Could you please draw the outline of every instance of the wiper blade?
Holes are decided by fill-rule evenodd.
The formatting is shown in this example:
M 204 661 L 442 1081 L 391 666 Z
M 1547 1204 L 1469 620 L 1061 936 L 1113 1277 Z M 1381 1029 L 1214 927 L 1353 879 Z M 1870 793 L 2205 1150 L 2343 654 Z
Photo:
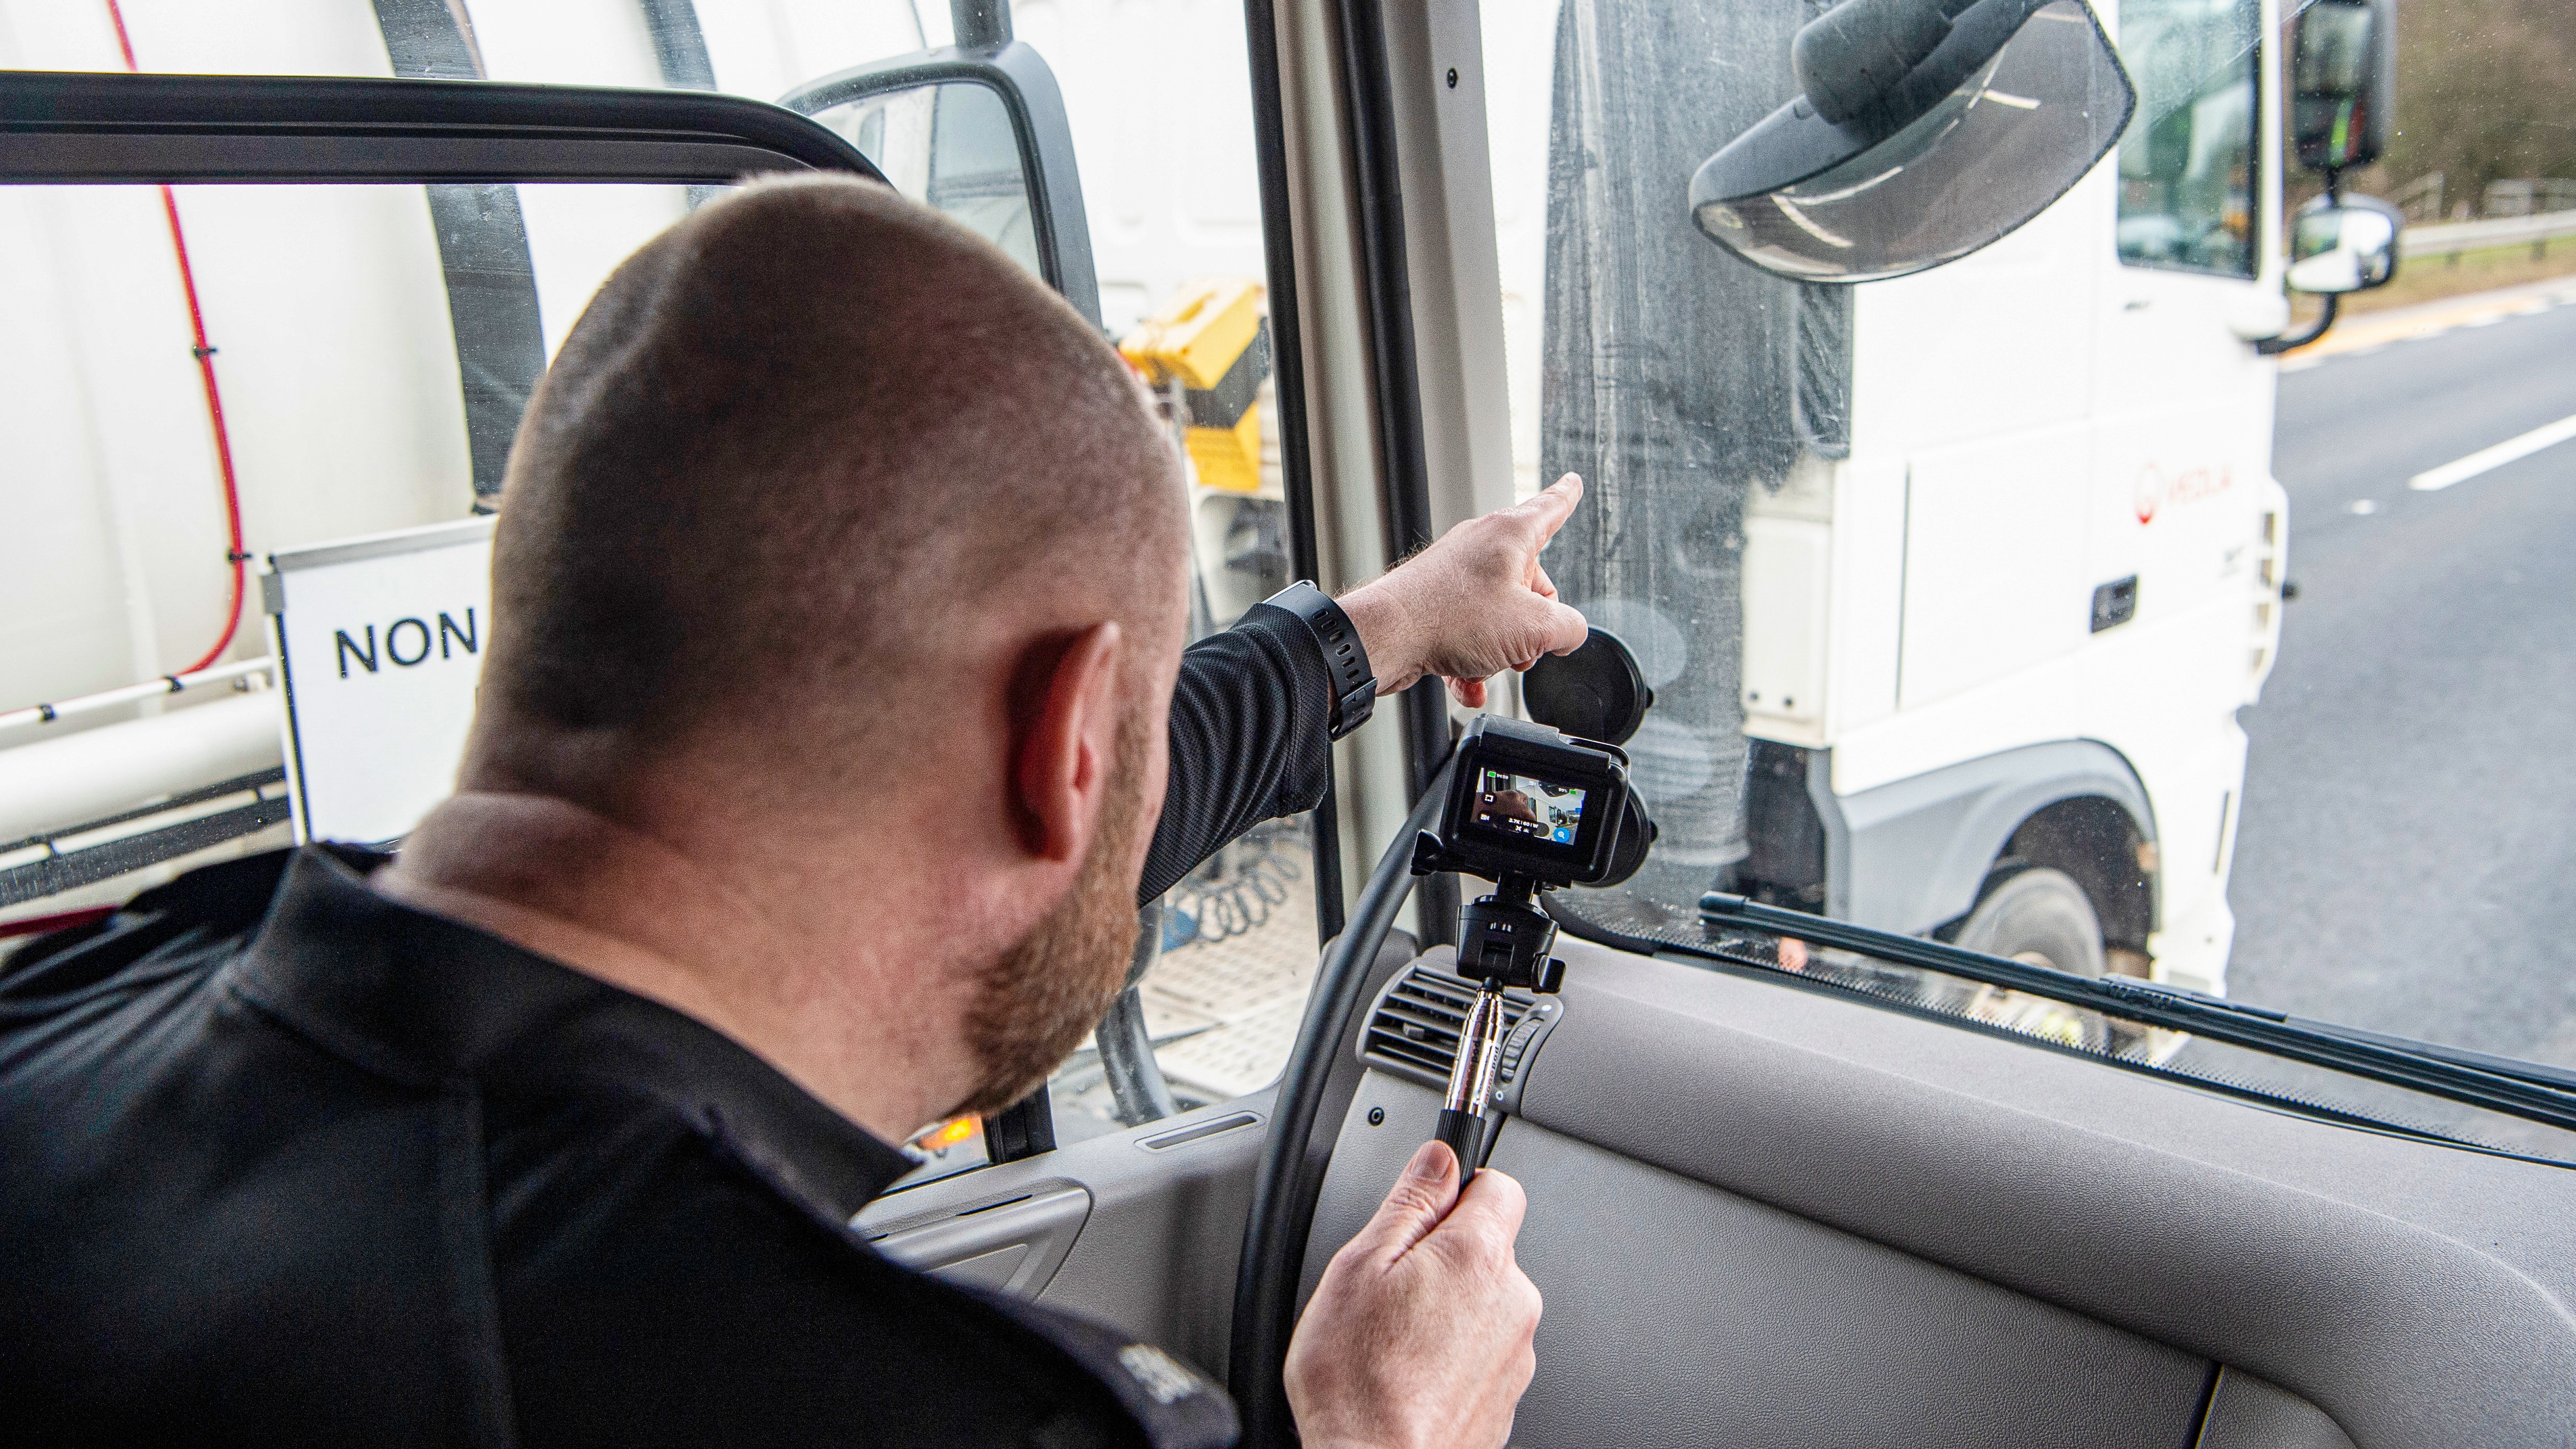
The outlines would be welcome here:
M 1763 904 L 1727 892 L 1709 892 L 1700 901 L 1701 920 L 1840 948 L 2215 1041 L 2236 1045 L 2576 1131 L 2576 1073 L 2436 1044 L 2303 1018 L 2182 988 L 2126 977 L 2089 978 L 1942 943 Z

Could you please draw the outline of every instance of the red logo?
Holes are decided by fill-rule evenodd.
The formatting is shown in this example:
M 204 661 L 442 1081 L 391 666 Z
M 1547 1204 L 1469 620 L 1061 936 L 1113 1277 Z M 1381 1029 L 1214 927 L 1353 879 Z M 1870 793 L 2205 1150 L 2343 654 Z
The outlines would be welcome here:
M 2149 524 L 2165 508 L 2194 502 L 2217 496 L 2232 489 L 2234 485 L 2232 465 L 2187 467 L 2168 479 L 2158 464 L 2150 463 L 2143 467 L 2133 488 L 2133 508 L 2141 525 Z

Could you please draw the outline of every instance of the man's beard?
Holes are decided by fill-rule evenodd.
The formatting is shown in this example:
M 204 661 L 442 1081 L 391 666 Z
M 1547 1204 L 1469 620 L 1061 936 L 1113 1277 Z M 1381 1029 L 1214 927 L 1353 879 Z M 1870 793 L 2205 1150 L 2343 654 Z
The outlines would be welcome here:
M 1033 1092 L 1099 1022 L 1124 986 L 1139 926 L 1132 852 L 1141 820 L 1143 761 L 1147 744 L 1141 720 L 1123 719 L 1098 830 L 1073 885 L 1049 913 L 987 968 L 966 1022 L 967 1044 L 978 1060 L 980 1086 L 955 1114 L 997 1112 Z

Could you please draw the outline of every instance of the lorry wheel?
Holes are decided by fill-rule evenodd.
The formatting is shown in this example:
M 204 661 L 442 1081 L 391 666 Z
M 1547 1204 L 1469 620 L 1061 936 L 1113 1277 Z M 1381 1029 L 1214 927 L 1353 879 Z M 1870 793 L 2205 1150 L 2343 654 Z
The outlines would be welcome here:
M 2088 977 L 2101 977 L 2114 963 L 2108 960 L 2098 916 L 2080 886 L 2068 875 L 2046 867 L 2021 870 L 1993 888 L 1972 911 L 1955 938 L 1958 946 Z M 2129 1051 L 2144 1037 L 2141 1028 L 2035 998 L 1984 987 L 1970 1013 L 2033 1034 L 2115 1056 Z
M 2050 868 L 2030 868 L 2012 875 L 1981 899 L 1959 931 L 1955 944 L 1969 949 L 2089 977 L 2105 974 L 2105 949 L 2098 917 L 2080 886 L 2070 876 Z

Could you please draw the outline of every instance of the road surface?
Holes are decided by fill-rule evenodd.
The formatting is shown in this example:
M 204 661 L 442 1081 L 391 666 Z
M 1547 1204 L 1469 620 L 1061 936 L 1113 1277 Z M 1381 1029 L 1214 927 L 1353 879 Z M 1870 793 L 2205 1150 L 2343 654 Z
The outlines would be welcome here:
M 2241 715 L 2252 744 L 2229 898 L 2238 918 L 2229 994 L 2296 1013 L 2576 1067 L 2576 437 L 2429 491 L 2409 488 L 2409 480 L 2576 415 L 2576 282 L 2430 336 L 2330 355 L 2281 376 L 2274 467 L 2291 498 L 2290 576 L 2302 592 L 2287 608 L 2279 663 L 2259 704 Z

